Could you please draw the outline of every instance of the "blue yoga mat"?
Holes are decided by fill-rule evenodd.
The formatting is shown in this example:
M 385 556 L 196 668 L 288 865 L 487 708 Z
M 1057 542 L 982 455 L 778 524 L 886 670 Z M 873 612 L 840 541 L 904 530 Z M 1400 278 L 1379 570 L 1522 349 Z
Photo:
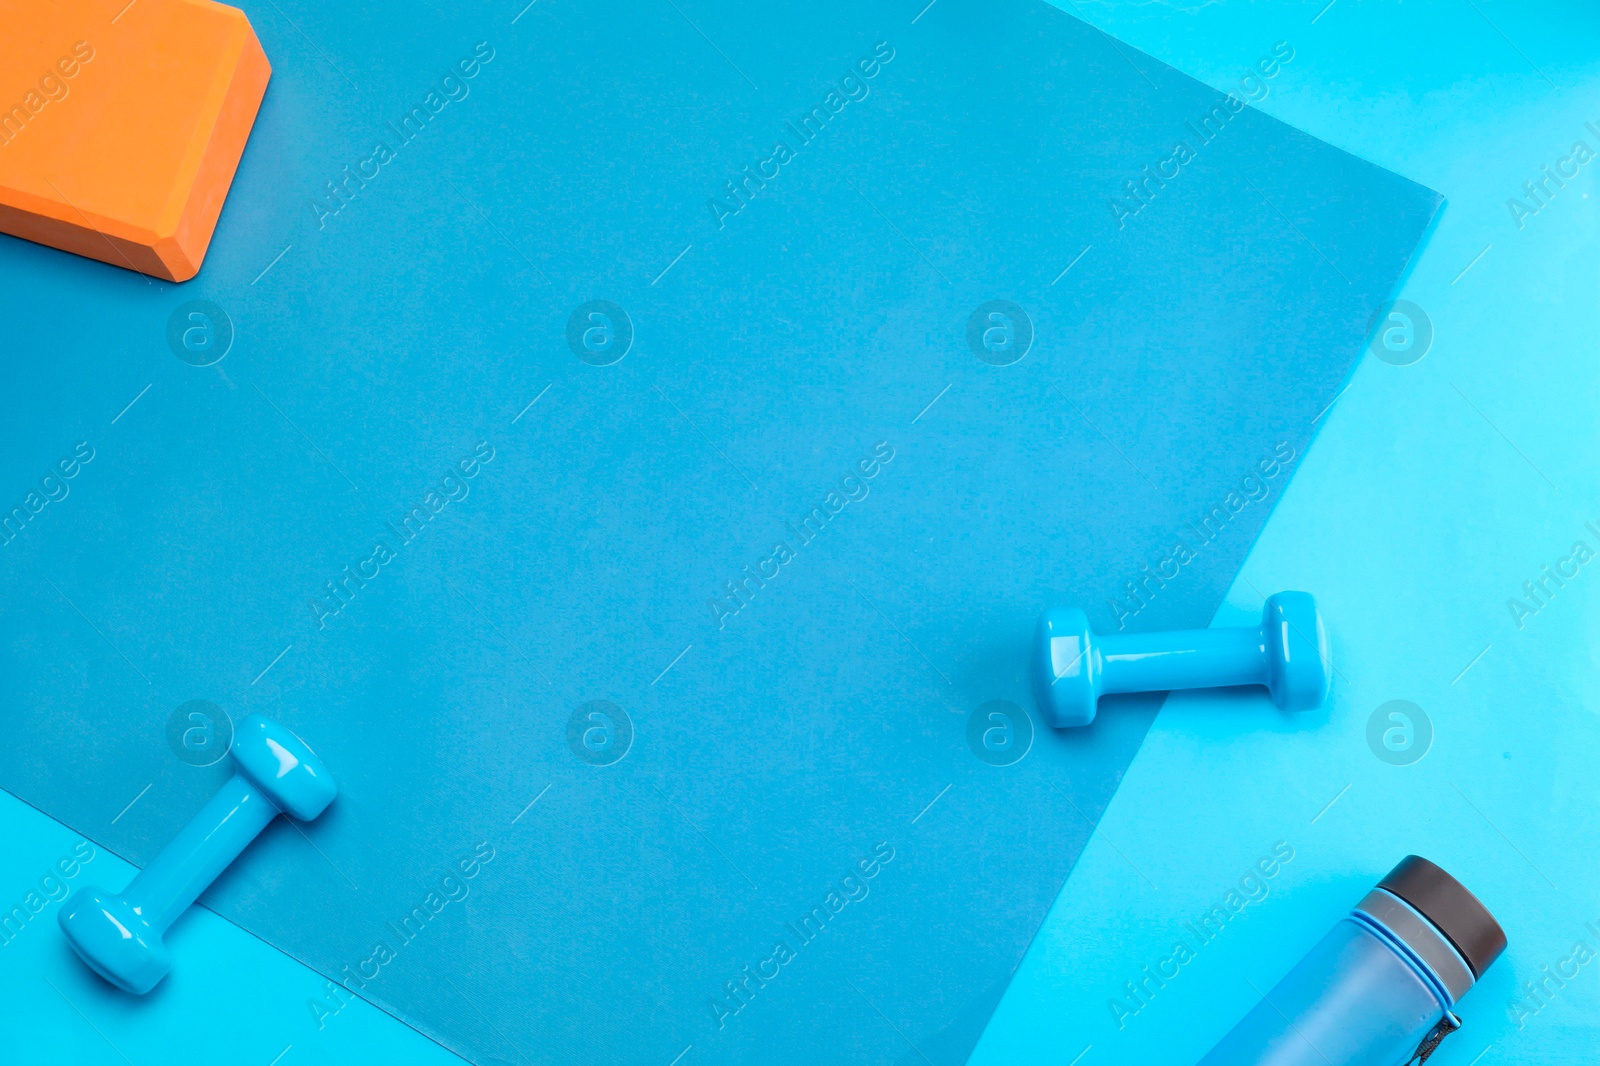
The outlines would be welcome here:
M 1440 206 L 1437 194 L 1273 121 L 1040 3 L 738 6 L 723 0 L 534 4 L 489 15 L 415 3 L 365 10 L 285 1 L 245 5 L 276 70 L 204 271 L 178 287 L 10 239 L 0 241 L 7 417 L 0 423 L 3 787 L 136 865 L 149 860 L 227 776 L 230 723 L 259 710 L 295 729 L 333 769 L 342 795 L 315 824 L 274 823 L 202 902 L 330 978 L 308 1018 L 331 1027 L 350 996 L 362 996 L 473 1062 L 963 1062 L 1141 740 L 1160 697 L 1108 698 L 1094 726 L 1066 734 L 1043 726 L 1028 690 L 1027 636 L 1046 602 L 1079 603 L 1102 631 L 1206 625 Z M 1263 54 L 1262 79 L 1296 61 L 1286 43 Z

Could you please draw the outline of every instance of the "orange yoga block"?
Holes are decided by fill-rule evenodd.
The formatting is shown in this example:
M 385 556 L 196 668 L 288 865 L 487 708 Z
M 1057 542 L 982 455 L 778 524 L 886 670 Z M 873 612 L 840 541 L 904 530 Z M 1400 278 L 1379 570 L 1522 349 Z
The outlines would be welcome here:
M 270 76 L 270 65 L 243 11 L 207 0 L 0 0 L 0 232 L 172 281 L 184 281 L 198 273 Z

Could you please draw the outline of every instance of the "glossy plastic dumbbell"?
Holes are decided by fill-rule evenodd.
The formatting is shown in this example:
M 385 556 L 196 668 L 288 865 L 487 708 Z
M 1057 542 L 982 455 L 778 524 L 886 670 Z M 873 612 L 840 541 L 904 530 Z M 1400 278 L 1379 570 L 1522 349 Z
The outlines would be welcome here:
M 1331 659 L 1327 635 L 1312 595 L 1293 591 L 1275 594 L 1266 601 L 1261 626 L 1098 635 L 1091 630 L 1086 613 L 1075 608 L 1050 608 L 1043 613 L 1036 629 L 1034 682 L 1039 706 L 1054 727 L 1084 726 L 1093 721 L 1102 694 L 1250 685 L 1266 686 L 1278 708 L 1294 711 L 1316 708 L 1325 700 L 1330 683 Z
M 128 992 L 143 994 L 153 988 L 172 967 L 171 955 L 163 940 L 166 930 L 281 811 L 304 822 L 318 817 L 337 795 L 336 783 L 309 748 L 283 725 L 257 714 L 240 722 L 230 751 L 237 765 L 233 776 L 119 896 L 88 885 L 69 898 L 59 915 L 59 925 L 80 957 L 107 981 Z

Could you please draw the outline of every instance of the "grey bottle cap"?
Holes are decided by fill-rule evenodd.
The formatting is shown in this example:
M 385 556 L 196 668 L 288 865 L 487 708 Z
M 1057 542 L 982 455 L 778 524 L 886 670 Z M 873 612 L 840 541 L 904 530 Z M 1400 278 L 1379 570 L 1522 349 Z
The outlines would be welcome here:
M 1501 927 L 1478 899 L 1443 869 L 1422 857 L 1411 855 L 1404 859 L 1380 881 L 1378 886 L 1403 900 L 1425 916 L 1452 944 L 1472 969 L 1475 978 L 1480 977 L 1507 947 L 1507 939 Z

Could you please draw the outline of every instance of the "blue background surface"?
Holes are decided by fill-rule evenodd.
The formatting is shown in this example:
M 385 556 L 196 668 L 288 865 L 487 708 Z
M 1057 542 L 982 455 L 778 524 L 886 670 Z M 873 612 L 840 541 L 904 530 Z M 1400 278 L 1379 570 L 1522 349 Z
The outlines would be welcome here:
M 230 770 L 175 746 L 190 699 L 270 714 L 308 739 L 340 783 L 340 800 L 310 826 L 274 821 L 201 898 L 207 906 L 470 1059 L 715 1062 L 965 1060 L 1149 724 L 1160 696 L 1116 697 L 1092 729 L 1027 731 L 1034 621 L 1046 601 L 1081 603 L 1102 628 L 1147 566 L 1138 627 L 1196 626 L 1209 619 L 1440 204 L 1439 194 L 1268 118 L 1040 3 L 927 9 L 790 2 L 753 19 L 731 0 L 701 0 L 690 14 L 647 0 L 500 12 L 295 8 L 304 37 L 275 8 L 254 10 L 279 68 L 203 276 L 177 293 L 124 271 L 13 240 L 0 245 L 20 348 L 52 354 L 4 368 L 13 393 L 33 398 L 2 426 L 5 481 L 25 485 L 57 460 L 52 435 L 87 436 L 71 492 L 10 539 L 0 587 L 18 622 L 0 651 L 11 744 L 0 748 L 0 785 L 136 865 L 171 840 Z M 722 228 L 705 199 L 735 160 L 783 135 L 798 155 Z M 1029 304 L 1038 332 L 1025 358 L 988 359 L 967 322 L 996 296 Z M 636 335 L 625 359 L 585 357 L 582 304 L 602 294 L 628 305 Z M 182 345 L 186 297 L 225 306 L 236 335 L 224 362 L 200 367 Z M 1185 138 L 1190 156 L 1125 229 L 1107 211 L 1108 195 Z M 822 95 L 817 72 L 857 95 L 810 138 L 779 123 Z M 439 78 L 411 139 L 379 120 L 422 92 L 410 78 L 460 62 L 461 78 Z M 983 749 L 998 706 L 1010 708 L 1016 761 Z M 324 177 L 384 139 L 337 201 Z M 767 89 L 749 88 L 713 36 L 741 56 Z
M 1596 149 L 1600 114 L 1600 21 L 1591 5 L 1442 2 L 1362 3 L 1077 6 L 1101 28 L 1219 87 L 1233 84 L 1274 39 L 1292 40 L 1298 52 L 1262 109 L 1445 193 L 1448 207 L 1402 294 L 1425 309 L 1437 330 L 1432 352 L 1410 367 L 1364 359 L 1258 543 L 1217 622 L 1236 624 L 1252 615 L 1257 589 L 1309 588 L 1328 617 L 1338 671 L 1327 715 L 1302 722 L 1219 698 L 1185 695 L 1169 699 L 973 1056 L 972 1063 L 1194 1063 L 1405 852 L 1422 853 L 1454 873 L 1488 905 L 1509 933 L 1509 950 L 1460 1006 L 1467 1025 L 1429 1060 L 1443 1066 L 1592 1063 L 1600 1049 L 1600 966 L 1587 963 L 1535 1013 L 1522 987 L 1572 956 L 1579 940 L 1600 951 L 1600 849 L 1600 686 L 1595 673 L 1600 587 L 1587 567 L 1519 630 L 1506 602 L 1581 539 L 1600 547 L 1583 523 L 1600 517 L 1600 341 L 1600 236 L 1593 162 L 1519 229 L 1506 202 L 1581 139 Z M 1250 905 L 1119 1028 L 1109 1002 L 1171 952 L 1173 943 L 1282 840 L 1295 849 L 1261 901 Z M 1367 721 L 1379 706 L 1401 698 L 1421 707 L 1433 726 L 1432 750 L 1411 766 L 1387 765 L 1367 745 Z
M 1263 538 L 1219 622 L 1242 622 L 1266 588 L 1304 586 L 1319 594 L 1331 621 L 1342 674 L 1326 716 L 1285 722 L 1259 702 L 1179 700 L 1167 709 L 978 1049 L 980 1061 L 1110 1061 L 1190 1061 L 1250 1004 L 1247 977 L 1264 988 L 1404 850 L 1423 850 L 1476 888 L 1508 925 L 1513 950 L 1468 1003 L 1474 1024 L 1434 1061 L 1467 1063 L 1492 1041 L 1509 1060 L 1572 1061 L 1594 1045 L 1587 969 L 1518 1033 L 1502 1018 L 1517 981 L 1564 956 L 1600 908 L 1592 884 L 1594 729 L 1574 665 L 1588 663 L 1582 579 L 1518 632 L 1502 601 L 1576 539 L 1598 493 L 1590 451 L 1596 285 L 1588 173 L 1520 232 L 1510 223 L 1503 200 L 1581 135 L 1593 84 L 1594 27 L 1547 8 L 1545 22 L 1507 21 L 1502 4 L 1480 6 L 1562 89 L 1553 88 L 1468 5 L 1363 5 L 1341 0 L 1312 24 L 1313 7 L 1213 5 L 1197 11 L 1078 9 L 1101 27 L 1224 89 L 1278 39 L 1294 43 L 1297 58 L 1274 82 L 1264 110 L 1444 192 L 1454 201 L 1406 292 L 1430 311 L 1440 336 L 1416 367 L 1364 364 Z M 455 1060 L 359 1001 L 317 1031 L 305 1006 L 321 979 L 202 910 L 173 934 L 181 966 L 156 1002 L 115 998 L 85 975 L 46 923 L 8 945 L 3 990 L 31 1018 L 21 1061 L 175 1061 L 174 1045 L 212 1062 L 223 1046 L 241 1062 L 343 1061 L 390 1052 L 407 1061 Z M 1280 838 L 1297 849 L 1268 895 L 1118 1032 L 1105 1001 L 1169 947 L 1172 927 L 1215 901 Z M 1425 760 L 1401 769 L 1380 763 L 1365 746 L 1368 713 L 1390 698 L 1410 698 L 1429 710 L 1438 734 Z M 3 880 L 18 898 L 72 845 L 71 835 L 3 796 L 8 818 Z M 127 873 L 103 852 L 88 867 L 96 881 L 117 885 Z M 1451 284 L 1486 244 L 1491 250 Z

